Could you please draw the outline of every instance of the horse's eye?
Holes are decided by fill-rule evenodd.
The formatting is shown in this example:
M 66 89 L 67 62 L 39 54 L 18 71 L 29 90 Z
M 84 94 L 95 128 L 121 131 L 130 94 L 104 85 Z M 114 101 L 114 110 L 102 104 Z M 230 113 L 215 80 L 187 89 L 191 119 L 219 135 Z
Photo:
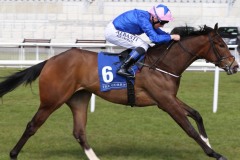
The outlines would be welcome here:
M 224 44 L 220 44 L 220 47 L 223 48 L 225 47 Z

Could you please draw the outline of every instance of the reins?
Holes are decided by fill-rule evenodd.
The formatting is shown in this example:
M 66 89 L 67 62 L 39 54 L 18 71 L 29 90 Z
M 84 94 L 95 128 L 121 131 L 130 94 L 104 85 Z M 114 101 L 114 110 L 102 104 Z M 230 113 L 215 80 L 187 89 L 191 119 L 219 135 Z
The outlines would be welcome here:
M 173 77 L 178 78 L 182 76 L 180 75 L 176 75 L 167 71 L 161 69 L 156 67 L 156 62 L 157 64 L 160 60 L 164 59 L 165 56 L 166 55 L 172 46 L 175 42 L 178 43 L 181 48 L 186 52 L 191 55 L 194 56 L 191 60 L 190 62 L 197 57 L 199 57 L 199 56 L 189 51 L 182 45 L 181 41 L 176 42 L 177 41 L 171 41 L 171 42 L 163 53 L 162 53 L 164 56 L 159 56 L 159 57 L 152 65 L 148 65 L 144 63 L 139 62 L 139 64 L 143 65 L 144 66 L 149 67 L 149 69 L 157 70 L 158 71 L 169 75 Z M 188 64 L 189 63 L 185 64 L 188 65 Z
M 179 76 L 166 71 L 156 67 L 153 68 L 151 64 L 151 66 L 144 63 L 138 62 L 137 63 L 143 66 L 149 67 L 149 69 L 157 70 L 157 71 L 167 74 L 176 78 L 182 77 L 180 76 L 182 75 Z
M 159 58 L 148 68 L 153 69 L 157 68 L 156 67 L 156 65 L 154 64 L 158 63 L 161 58 L 161 60 L 164 59 L 165 56 L 174 43 L 176 41 L 171 41 L 171 42 L 168 46 L 164 51 L 162 54 L 165 55 L 163 57 L 159 56 Z
M 177 78 L 181 77 L 181 75 L 177 75 L 167 71 L 163 70 L 159 68 L 158 68 L 156 64 L 160 61 L 162 61 L 169 51 L 170 49 L 173 45 L 176 42 L 182 50 L 186 53 L 190 54 L 193 57 L 188 61 L 190 62 L 186 63 L 186 67 L 185 68 L 193 62 L 194 60 L 199 59 L 202 57 L 200 56 L 194 52 L 187 49 L 186 49 L 182 43 L 182 41 L 171 41 L 171 42 L 160 56 L 154 62 L 152 65 L 150 65 L 143 63 L 139 62 L 140 65 L 144 66 L 149 67 L 149 69 L 157 70 L 158 71 L 169 75 L 173 77 Z M 227 57 L 221 57 L 221 55 L 215 45 L 213 39 L 219 34 L 216 34 L 212 36 L 208 32 L 208 37 L 210 44 L 210 46 L 207 52 L 206 51 L 206 56 L 210 51 L 212 49 L 217 59 L 218 60 L 214 62 L 210 62 L 216 65 L 216 66 L 221 63 L 224 59 L 229 58 Z M 229 69 L 234 62 L 234 59 L 232 63 L 230 66 L 228 66 L 226 65 L 225 69 L 229 70 Z M 189 38 L 191 37 L 186 37 Z M 185 38 L 184 40 L 186 40 Z M 233 55 L 232 57 L 234 57 Z
M 151 65 L 150 65 L 143 63 L 139 62 L 137 63 L 143 66 L 149 67 L 149 69 L 151 69 L 159 71 L 159 72 L 167 74 L 173 77 L 178 78 L 182 76 L 180 75 L 181 76 L 177 75 L 176 75 L 167 71 L 163 70 L 159 68 L 157 68 L 155 64 L 157 63 L 164 58 L 167 53 L 172 46 L 175 42 L 176 41 L 171 41 L 171 42 L 166 49 L 162 54 L 164 55 L 163 57 L 159 56 L 159 58 Z

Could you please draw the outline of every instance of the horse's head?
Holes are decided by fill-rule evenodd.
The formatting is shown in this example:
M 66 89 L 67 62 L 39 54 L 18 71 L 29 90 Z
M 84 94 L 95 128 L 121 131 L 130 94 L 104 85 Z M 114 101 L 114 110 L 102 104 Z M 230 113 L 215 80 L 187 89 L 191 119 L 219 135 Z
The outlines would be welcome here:
M 146 57 L 146 63 L 151 64 L 151 68 L 160 68 L 168 72 L 172 73 L 176 75 L 181 75 L 184 70 L 193 62 L 198 59 L 204 59 L 208 62 L 210 62 L 223 69 L 229 74 L 233 74 L 237 72 L 239 67 L 237 62 L 235 61 L 235 57 L 231 54 L 228 47 L 221 37 L 218 33 L 218 26 L 216 23 L 214 29 L 206 26 L 200 28 L 200 30 L 188 32 L 187 30 L 181 34 L 181 40 L 176 42 L 172 41 L 168 44 L 160 45 L 156 45 L 153 47 L 149 48 L 148 53 Z
M 238 69 L 238 64 L 235 60 L 235 58 L 230 52 L 228 47 L 221 37 L 218 33 L 217 31 L 218 29 L 218 24 L 215 24 L 215 25 L 214 29 L 213 29 L 209 27 L 205 26 L 201 29 L 206 33 L 205 35 L 209 42 L 208 45 L 204 45 L 205 51 L 206 52 L 199 52 L 200 54 L 198 56 L 203 58 L 221 68 L 225 70 L 229 75 L 232 74 L 236 73 Z

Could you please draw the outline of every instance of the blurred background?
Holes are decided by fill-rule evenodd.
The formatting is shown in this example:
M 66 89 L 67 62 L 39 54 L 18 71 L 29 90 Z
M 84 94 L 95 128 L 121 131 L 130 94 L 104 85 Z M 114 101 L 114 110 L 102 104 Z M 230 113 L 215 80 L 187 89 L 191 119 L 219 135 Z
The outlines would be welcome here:
M 107 23 L 119 14 L 125 11 L 136 8 L 145 10 L 149 10 L 153 6 L 161 3 L 167 5 L 170 9 L 175 19 L 173 22 L 165 25 L 163 30 L 170 32 L 174 27 L 187 25 L 198 28 L 198 26 L 206 25 L 213 27 L 218 22 L 220 26 L 240 26 L 240 0 L 0 0 L 0 42 L 23 42 L 23 39 L 51 39 L 51 42 L 62 43 L 60 42 L 75 43 L 76 39 L 89 39 L 93 40 L 98 39 L 104 39 L 104 29 Z

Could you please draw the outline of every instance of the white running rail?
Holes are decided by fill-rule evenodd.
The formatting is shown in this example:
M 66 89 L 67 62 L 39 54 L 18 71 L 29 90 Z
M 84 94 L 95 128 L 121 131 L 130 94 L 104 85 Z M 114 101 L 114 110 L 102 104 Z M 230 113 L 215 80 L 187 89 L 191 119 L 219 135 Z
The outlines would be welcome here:
M 39 52 L 39 48 L 44 47 L 48 47 L 48 54 L 47 58 L 49 58 L 55 55 L 55 52 L 54 52 L 56 48 L 72 48 L 70 47 L 87 48 L 96 49 L 107 48 L 103 51 L 111 52 L 115 52 L 113 51 L 118 47 L 114 45 L 106 43 L 95 43 L 97 44 L 89 43 L 78 43 L 80 44 L 74 43 L 0 43 L 0 67 L 27 67 L 41 62 L 46 59 L 40 59 Z M 213 112 L 216 113 L 217 111 L 218 96 L 219 76 L 219 71 L 223 71 L 217 67 L 216 67 L 211 63 L 207 63 L 204 61 L 196 61 L 191 64 L 187 70 L 190 71 L 215 71 L 214 85 L 213 106 Z M 18 59 L 12 60 L 7 59 L 3 60 L 1 57 L 2 54 L 7 54 L 1 49 L 6 49 L 6 47 L 9 53 L 9 48 L 16 49 L 18 50 Z M 35 48 L 35 58 L 32 60 L 27 60 L 25 59 L 26 55 L 25 51 L 28 47 L 32 47 Z M 239 58 L 239 54 L 237 51 L 237 45 L 228 45 L 229 48 L 233 48 L 232 54 L 234 55 L 238 63 L 240 64 Z M 95 96 L 96 95 L 92 94 L 91 103 L 91 107 L 90 111 L 93 112 L 95 111 Z

